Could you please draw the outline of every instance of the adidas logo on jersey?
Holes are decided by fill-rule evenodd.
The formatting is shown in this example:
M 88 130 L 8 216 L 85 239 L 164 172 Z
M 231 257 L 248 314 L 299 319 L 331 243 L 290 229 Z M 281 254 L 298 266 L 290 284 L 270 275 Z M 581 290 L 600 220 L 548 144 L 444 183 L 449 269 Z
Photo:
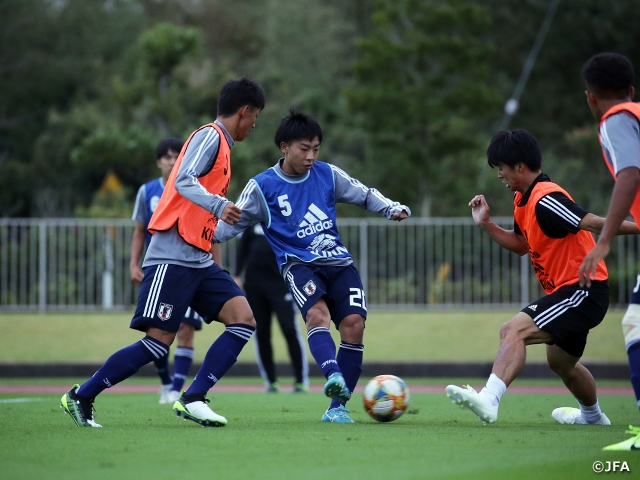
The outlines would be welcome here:
M 314 204 L 312 203 L 308 208 L 308 210 L 299 226 L 301 228 L 296 232 L 297 238 L 304 238 L 310 235 L 314 235 L 325 230 L 327 230 L 333 227 L 333 222 L 327 215 Z
M 533 305 L 528 306 L 528 308 L 535 312 L 537 309 L 537 304 L 533 304 Z

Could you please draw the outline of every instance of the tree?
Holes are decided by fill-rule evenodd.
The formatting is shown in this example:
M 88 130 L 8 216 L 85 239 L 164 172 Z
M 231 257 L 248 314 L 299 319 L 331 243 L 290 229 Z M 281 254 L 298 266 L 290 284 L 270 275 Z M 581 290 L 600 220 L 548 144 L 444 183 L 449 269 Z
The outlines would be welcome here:
M 467 194 L 479 175 L 481 150 L 486 140 L 486 120 L 498 103 L 496 92 L 489 84 L 488 60 L 494 49 L 491 43 L 483 38 L 491 25 L 491 17 L 488 10 L 469 1 L 457 0 L 445 4 L 433 1 L 407 0 L 394 1 L 380 0 L 374 3 L 371 34 L 359 42 L 360 57 L 355 64 L 355 83 L 345 91 L 352 109 L 359 114 L 363 126 L 371 136 L 365 167 L 371 174 L 374 184 L 383 185 L 386 193 L 411 205 L 427 205 L 437 199 L 437 215 L 460 213 L 459 199 L 462 192 Z

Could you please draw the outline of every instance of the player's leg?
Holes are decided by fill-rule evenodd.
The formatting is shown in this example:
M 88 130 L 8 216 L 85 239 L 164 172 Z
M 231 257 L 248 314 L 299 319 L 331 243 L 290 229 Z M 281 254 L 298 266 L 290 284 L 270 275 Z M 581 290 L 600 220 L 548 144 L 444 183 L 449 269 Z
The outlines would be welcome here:
M 292 296 L 288 291 L 279 289 L 270 294 L 271 303 L 277 317 L 279 325 L 285 339 L 294 374 L 294 392 L 299 393 L 308 391 L 308 369 L 305 346 L 298 327 L 296 311 L 293 303 Z
M 571 355 L 557 345 L 547 345 L 547 357 L 550 368 L 560 377 L 579 403 L 579 409 L 564 407 L 556 409 L 552 412 L 552 417 L 560 423 L 571 424 L 589 424 L 610 425 L 608 418 L 601 412 L 597 397 L 595 380 L 591 374 L 579 361 L 579 357 Z
M 286 283 L 299 308 L 306 325 L 309 348 L 313 357 L 323 374 L 328 380 L 332 375 L 339 386 L 337 393 L 332 387 L 330 394 L 342 393 L 343 387 L 346 392 L 346 387 L 335 358 L 336 354 L 335 344 L 331 336 L 329 329 L 331 322 L 330 312 L 324 297 L 326 293 L 325 277 L 322 268 L 310 265 L 298 265 L 291 267 L 285 276 Z
M 202 365 L 188 389 L 174 405 L 174 412 L 178 415 L 206 426 L 226 426 L 226 419 L 212 411 L 207 405 L 206 394 L 222 377 L 236 361 L 238 356 L 255 331 L 255 322 L 252 312 L 244 295 L 230 275 L 214 263 L 208 269 L 206 277 L 201 283 L 193 299 L 192 307 L 201 314 L 206 323 L 216 320 L 224 324 L 226 329 L 213 343 L 206 354 Z
M 334 397 L 328 409 L 323 417 L 323 421 L 331 421 L 352 422 L 345 406 L 355 389 L 362 372 L 363 354 L 364 349 L 363 338 L 367 312 L 365 295 L 360 277 L 354 265 L 343 267 L 331 267 L 327 269 L 328 277 L 328 296 L 330 300 L 330 313 L 340 333 L 341 340 L 336 359 L 345 381 L 349 394 L 348 396 Z
M 170 392 L 168 396 L 169 403 L 173 404 L 180 396 L 181 391 L 188 376 L 194 357 L 194 339 L 195 331 L 201 329 L 202 320 L 196 312 L 189 307 L 177 333 L 177 344 L 174 355 L 174 369 L 173 380 Z
M 348 390 L 352 394 L 355 389 L 362 372 L 364 346 L 363 341 L 363 337 L 365 322 L 365 317 L 359 314 L 352 314 L 345 317 L 339 324 L 339 328 L 341 340 L 336 359 L 345 380 Z M 329 407 L 330 410 L 347 404 L 348 398 L 334 398 Z
M 159 392 L 159 403 L 164 404 L 171 403 L 169 396 L 172 384 L 172 379 L 169 370 L 169 350 L 167 354 L 153 361 L 155 370 L 161 382 L 161 388 Z
M 520 372 L 524 366 L 526 359 L 526 349 L 527 345 L 551 342 L 555 339 L 553 335 L 540 329 L 528 314 L 520 312 L 500 328 L 500 346 L 493 365 L 492 372 L 485 386 L 479 393 L 469 386 L 461 387 L 450 385 L 446 387 L 447 396 L 455 403 L 469 409 L 475 413 L 482 422 L 493 423 L 497 420 L 499 403 L 507 388 Z
M 640 409 L 640 272 L 637 279 L 628 308 L 622 320 L 622 325 L 631 376 L 631 381 L 634 391 L 638 407 Z
M 260 285 L 254 285 L 250 284 L 245 284 L 245 288 L 247 300 L 252 311 L 256 322 L 256 347 L 257 359 L 260 371 L 267 388 L 267 392 L 276 393 L 279 391 L 273 356 L 273 350 L 271 342 L 271 320 L 272 311 L 271 306 L 266 294 L 264 286 Z
M 79 426 L 93 426 L 89 420 L 93 421 L 92 406 L 94 398 L 105 389 L 117 384 L 134 374 L 143 366 L 162 356 L 166 356 L 179 325 L 179 319 L 186 309 L 192 290 L 190 269 L 167 264 L 147 267 L 141 287 L 135 314 L 131 322 L 131 328 L 146 331 L 146 336 L 139 341 L 112 354 L 93 376 L 80 386 L 72 388 L 61 400 L 62 408 L 72 416 Z M 184 285 L 182 289 L 175 288 L 176 284 Z

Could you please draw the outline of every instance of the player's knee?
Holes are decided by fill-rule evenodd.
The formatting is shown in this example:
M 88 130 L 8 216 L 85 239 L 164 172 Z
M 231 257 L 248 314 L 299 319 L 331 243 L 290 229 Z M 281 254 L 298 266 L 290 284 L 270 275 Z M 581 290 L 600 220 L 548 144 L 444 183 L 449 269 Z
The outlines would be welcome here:
M 340 332 L 343 337 L 348 337 L 352 339 L 362 339 L 364 333 L 365 325 L 365 318 L 360 315 L 349 315 L 341 321 L 340 326 Z
M 321 309 L 313 308 L 309 309 L 305 317 L 306 321 L 307 328 L 322 327 L 329 328 L 330 324 L 330 320 L 324 313 Z
M 640 304 L 630 304 L 622 320 L 622 326 L 625 344 L 627 349 L 632 345 L 640 341 Z

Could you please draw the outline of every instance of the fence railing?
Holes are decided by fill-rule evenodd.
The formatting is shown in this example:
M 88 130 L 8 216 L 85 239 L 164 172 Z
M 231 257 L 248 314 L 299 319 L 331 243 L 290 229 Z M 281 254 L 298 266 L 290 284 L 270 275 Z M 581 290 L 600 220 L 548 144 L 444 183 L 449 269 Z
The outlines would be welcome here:
M 419 309 L 428 308 L 489 308 L 522 306 L 543 294 L 533 274 L 528 256 L 520 257 L 501 248 L 477 227 L 470 218 L 414 218 L 398 223 L 375 218 L 339 218 L 338 222 L 343 242 L 351 253 L 362 277 L 369 307 L 376 308 Z M 0 219 L 0 311 L 105 310 L 132 308 L 136 302 L 138 290 L 130 281 L 129 264 L 133 222 L 128 220 L 57 219 Z M 619 237 L 607 260 L 612 290 L 612 304 L 626 304 L 636 281 L 640 256 L 640 236 Z M 234 263 L 237 239 L 221 245 L 223 264 L 229 269 Z M 512 218 L 493 218 L 499 225 L 511 228 Z

